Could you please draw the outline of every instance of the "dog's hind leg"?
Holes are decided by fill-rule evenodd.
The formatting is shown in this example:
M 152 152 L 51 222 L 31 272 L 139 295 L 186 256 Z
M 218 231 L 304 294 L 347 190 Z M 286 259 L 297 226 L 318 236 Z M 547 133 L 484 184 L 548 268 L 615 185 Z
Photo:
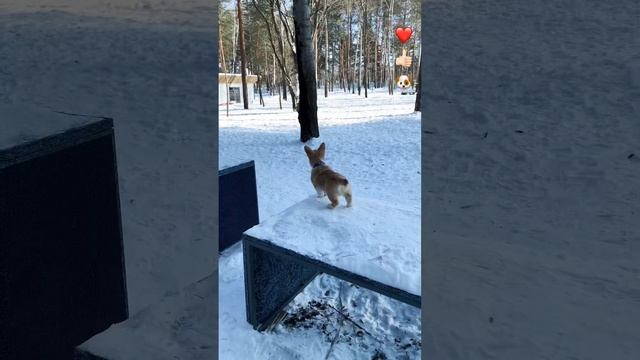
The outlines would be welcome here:
M 352 205 L 352 196 L 351 192 L 347 192 L 349 193 L 345 193 L 344 196 L 347 203 L 346 207 L 351 207 Z
M 352 205 L 352 191 L 351 186 L 352 185 L 348 184 L 342 188 L 341 191 L 347 203 L 346 207 L 351 207 Z
M 327 195 L 331 203 L 329 206 L 329 208 L 333 209 L 333 208 L 337 207 L 339 203 L 339 199 L 337 194 L 333 193 L 327 193 Z

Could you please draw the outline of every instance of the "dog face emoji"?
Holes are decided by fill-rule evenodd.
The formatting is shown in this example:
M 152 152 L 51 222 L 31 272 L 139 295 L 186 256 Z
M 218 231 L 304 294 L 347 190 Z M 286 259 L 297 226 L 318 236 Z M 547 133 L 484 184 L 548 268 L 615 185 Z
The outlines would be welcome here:
M 405 90 L 411 87 L 411 80 L 408 75 L 402 75 L 398 77 L 397 81 L 397 85 L 400 89 Z

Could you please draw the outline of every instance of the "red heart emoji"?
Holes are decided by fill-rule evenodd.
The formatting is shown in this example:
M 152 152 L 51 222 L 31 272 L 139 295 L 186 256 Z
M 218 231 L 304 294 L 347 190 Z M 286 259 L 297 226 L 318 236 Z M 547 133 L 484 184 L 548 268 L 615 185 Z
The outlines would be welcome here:
M 413 32 L 412 28 L 411 27 L 407 27 L 403 29 L 402 27 L 398 27 L 395 31 L 396 35 L 398 38 L 403 44 L 407 42 L 410 38 Z

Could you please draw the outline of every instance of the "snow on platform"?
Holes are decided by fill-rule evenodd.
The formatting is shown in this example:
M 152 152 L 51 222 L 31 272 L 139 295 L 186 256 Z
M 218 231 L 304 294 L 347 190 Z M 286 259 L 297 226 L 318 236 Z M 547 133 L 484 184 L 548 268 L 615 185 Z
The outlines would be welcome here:
M 278 215 L 248 230 L 245 234 L 267 241 L 328 264 L 403 290 L 416 295 L 421 294 L 420 226 L 421 222 L 420 213 L 414 210 L 370 199 L 354 197 L 354 205 L 348 209 L 343 203 L 335 209 L 329 209 L 326 197 L 321 198 L 311 197 L 287 209 Z
M 202 360 L 215 358 L 215 346 L 216 336 L 214 327 L 215 321 L 215 299 L 214 294 L 216 275 L 211 275 L 193 284 L 178 292 L 169 294 L 160 302 L 147 308 L 123 322 L 112 326 L 105 331 L 93 337 L 77 347 L 82 351 L 107 359 L 114 360 L 134 359 L 141 360 L 172 360 L 179 359 Z

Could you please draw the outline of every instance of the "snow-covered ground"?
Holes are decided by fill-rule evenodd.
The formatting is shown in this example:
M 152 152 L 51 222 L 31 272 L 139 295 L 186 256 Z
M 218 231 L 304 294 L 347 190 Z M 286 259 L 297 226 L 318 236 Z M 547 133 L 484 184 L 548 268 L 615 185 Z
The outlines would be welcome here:
M 209 276 L 178 291 L 171 292 L 160 301 L 132 315 L 124 322 L 115 325 L 85 342 L 79 348 L 92 354 L 111 360 L 173 360 L 177 359 L 192 360 L 209 360 L 215 358 L 215 347 L 214 324 L 212 320 L 215 316 L 215 276 Z
M 148 305 L 159 301 L 167 292 L 176 291 L 212 273 L 215 267 L 216 201 L 214 184 L 216 180 L 215 117 L 215 37 L 214 21 L 216 17 L 215 4 L 205 1 L 110 1 L 90 0 L 80 1 L 2 0 L 0 7 L 0 105 L 110 117 L 114 119 L 123 227 L 129 308 L 132 315 Z M 46 116 L 40 119 L 46 129 Z
M 427 3 L 425 27 L 425 74 L 423 154 L 425 164 L 424 231 L 424 272 L 426 279 L 424 353 L 435 359 L 640 359 L 640 53 L 640 4 L 637 0 L 552 2 L 544 1 L 453 1 Z
M 327 146 L 326 155 L 328 164 L 358 185 L 354 190 L 354 199 L 360 194 L 386 201 L 392 204 L 402 204 L 420 209 L 420 114 L 413 111 L 415 96 L 405 95 L 386 96 L 384 91 L 376 90 L 366 98 L 337 91 L 327 99 L 319 92 L 318 116 L 321 129 L 320 138 L 312 140 L 309 145 L 316 148 L 323 140 Z M 226 109 L 222 105 L 219 110 L 219 163 L 221 168 L 232 166 L 245 161 L 265 159 L 256 163 L 259 210 L 262 220 L 278 213 L 309 195 L 310 185 L 310 167 L 299 139 L 299 126 L 296 113 L 292 111 L 288 103 L 283 103 L 283 109 L 279 110 L 277 95 L 266 100 L 268 106 L 263 109 L 254 106 L 245 112 L 239 105 L 232 105 L 230 116 L 226 118 Z M 278 174 L 282 169 L 286 170 L 287 189 L 283 190 L 278 179 L 272 179 L 268 174 Z
M 324 359 L 330 353 L 330 359 L 371 359 L 374 355 L 402 359 L 419 359 L 421 350 L 421 310 L 324 275 L 319 276 L 293 301 L 288 310 L 290 315 L 270 333 L 258 333 L 246 322 L 242 250 L 237 244 L 221 255 L 219 262 L 219 359 Z M 413 111 L 415 96 L 389 95 L 383 90 L 375 90 L 366 98 L 337 91 L 325 99 L 322 92 L 318 92 L 320 137 L 311 141 L 310 146 L 316 147 L 323 141 L 326 145 L 326 163 L 349 178 L 354 193 L 354 209 L 339 208 L 333 211 L 356 210 L 359 198 L 370 199 L 404 209 L 420 216 L 420 114 Z M 253 106 L 250 110 L 243 110 L 240 105 L 231 105 L 229 118 L 223 105 L 220 109 L 219 163 L 224 167 L 250 160 L 255 160 L 260 220 L 266 221 L 293 205 L 315 195 L 310 179 L 310 167 L 299 138 L 299 127 L 296 113 L 292 112 L 287 102 L 280 111 L 277 97 L 266 97 L 266 107 Z M 345 306 L 343 311 L 352 321 L 346 320 L 333 308 L 340 309 L 340 305 Z M 363 211 L 371 210 L 367 201 L 363 201 Z M 340 338 L 336 339 L 337 329 L 341 329 Z M 393 222 L 393 212 L 387 216 Z M 420 251 L 416 245 L 415 255 Z

